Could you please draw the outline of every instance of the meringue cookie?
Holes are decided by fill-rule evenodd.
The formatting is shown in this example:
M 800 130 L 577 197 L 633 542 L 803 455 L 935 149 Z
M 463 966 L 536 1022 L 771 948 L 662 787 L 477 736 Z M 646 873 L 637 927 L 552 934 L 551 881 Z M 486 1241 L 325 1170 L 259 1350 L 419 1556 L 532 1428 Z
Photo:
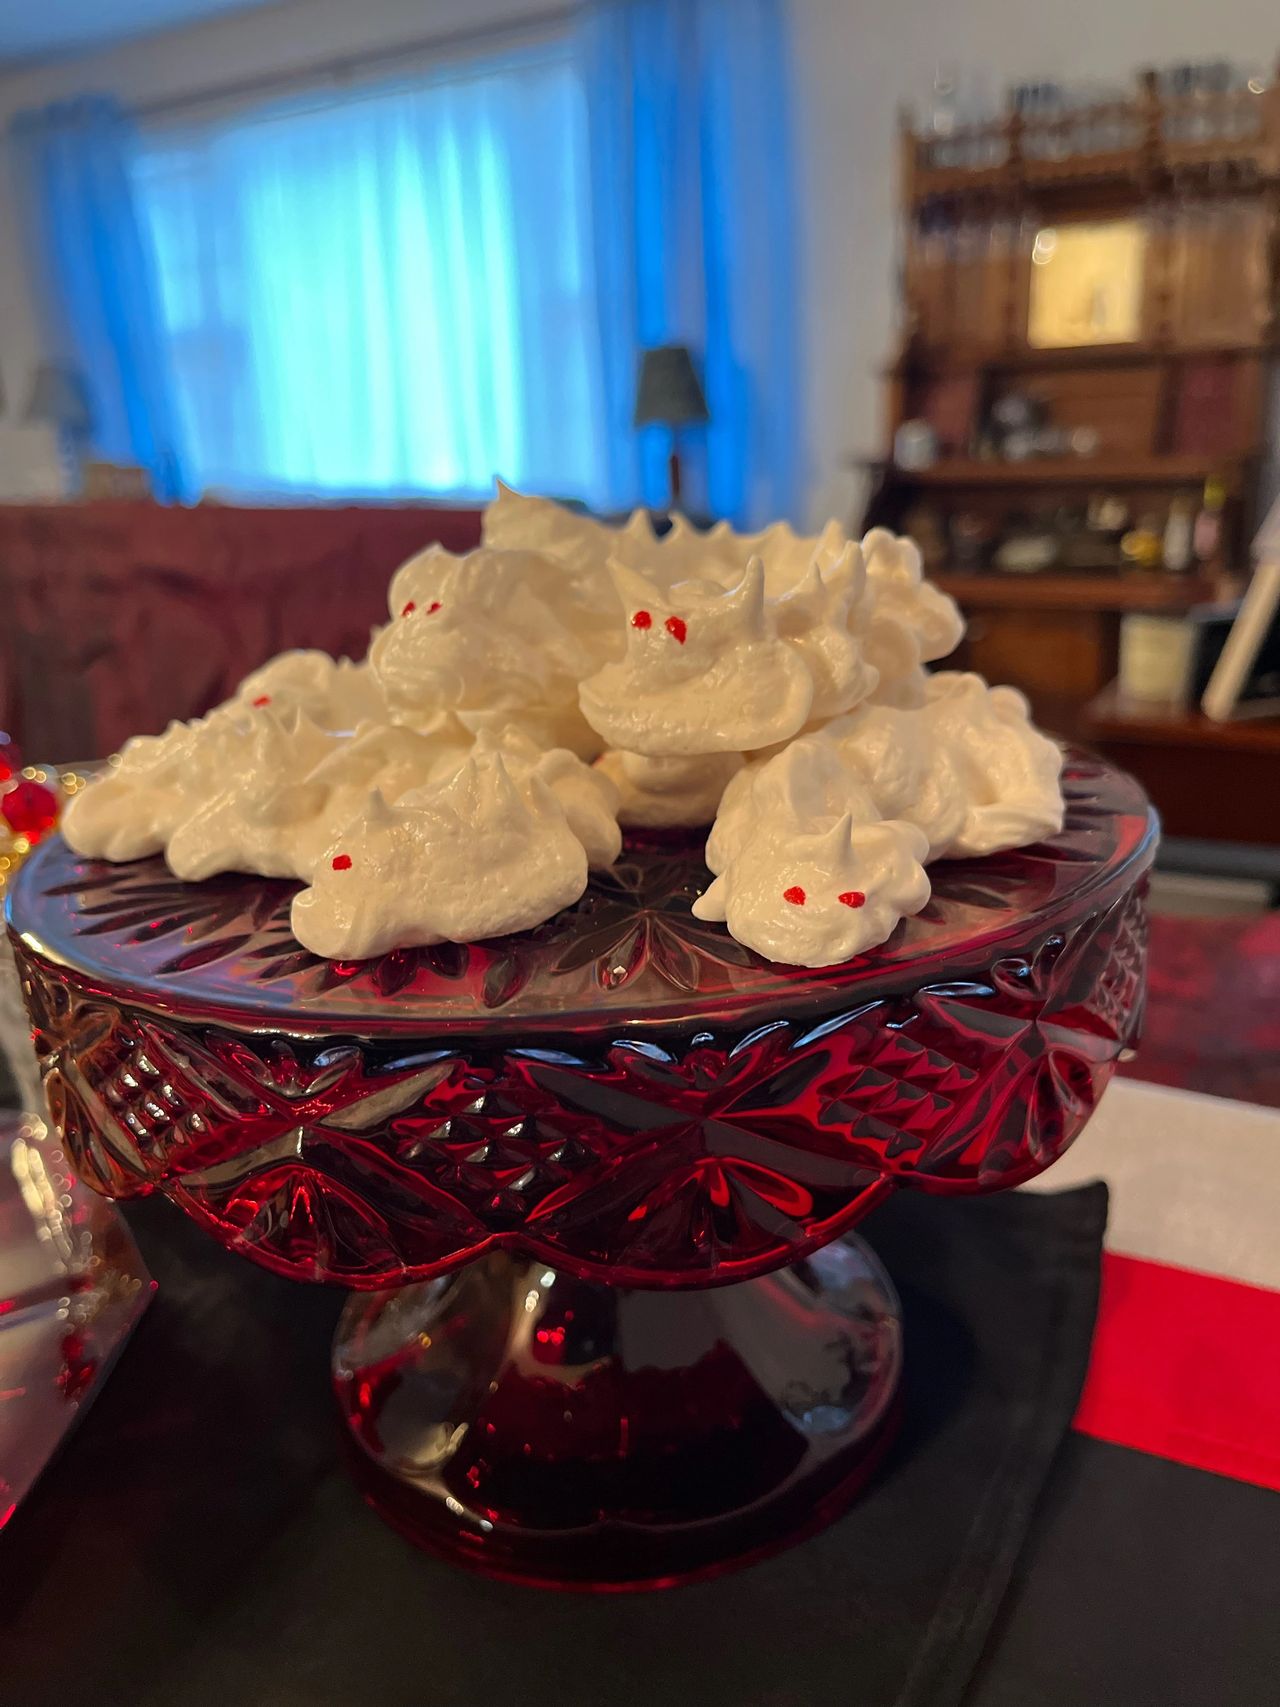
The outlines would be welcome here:
M 882 677 L 869 695 L 867 702 L 871 704 L 881 704 L 897 708 L 914 710 L 922 708 L 926 702 L 926 687 L 930 673 L 920 665 L 914 665 L 899 671 L 895 668 L 886 677 Z
M 865 660 L 879 672 L 878 698 L 887 703 L 916 704 L 921 664 L 947 655 L 958 643 L 964 632 L 963 617 L 952 599 L 924 580 L 920 554 L 912 541 L 875 528 L 865 536 L 862 545 L 866 571 L 866 590 L 851 612 L 851 625 L 860 639 Z
M 508 724 L 500 729 L 478 733 L 473 750 L 476 757 L 491 753 L 500 755 L 508 773 L 519 785 L 534 776 L 544 783 L 559 803 L 570 828 L 582 844 L 591 868 L 612 866 L 621 850 L 621 833 L 618 826 L 619 792 L 607 774 L 582 762 L 568 748 L 544 748 L 519 726 Z
M 614 528 L 588 515 L 542 497 L 525 495 L 497 480 L 497 496 L 486 506 L 482 526 L 484 544 L 489 547 L 537 551 L 563 564 L 575 579 L 589 580 L 598 576 L 600 586 L 607 590 L 606 564 L 618 551 L 646 560 L 657 542 L 647 511 L 637 507 L 621 528 Z
M 964 633 L 964 619 L 954 600 L 924 578 L 920 550 L 913 541 L 880 528 L 869 530 L 861 543 L 868 581 L 875 593 L 877 614 L 898 620 L 916 636 L 921 662 L 927 663 L 945 657 L 958 645 Z
M 164 855 L 173 874 L 194 882 L 227 870 L 273 877 L 299 876 L 304 855 L 301 843 L 307 826 L 324 805 L 326 789 L 308 776 L 341 739 L 296 709 L 280 713 L 266 706 L 241 717 L 208 720 L 197 733 L 190 757 L 202 786 L 187 789 L 186 810 L 168 838 Z
M 743 757 L 733 753 L 678 757 L 657 757 L 609 749 L 596 760 L 595 770 L 611 779 L 619 798 L 618 821 L 625 826 L 639 828 L 694 828 L 713 823 L 726 788 L 743 767 Z
M 567 575 L 566 586 L 575 598 L 589 596 L 595 616 L 609 622 L 608 642 L 599 662 L 622 654 L 622 636 L 616 624 L 622 610 L 606 567 L 611 561 L 636 570 L 667 593 L 676 582 L 691 578 L 708 579 L 724 585 L 736 584 L 749 555 L 736 549 L 737 536 L 723 523 L 707 532 L 693 528 L 683 516 L 673 515 L 669 529 L 659 538 L 646 511 L 639 508 L 618 528 L 546 499 L 523 495 L 497 481 L 498 495 L 486 509 L 482 533 L 486 546 L 537 550 L 561 564 Z
M 367 723 L 323 756 L 304 779 L 317 789 L 315 814 L 299 823 L 290 848 L 297 865 L 294 875 L 310 878 L 332 842 L 362 809 L 375 789 L 389 804 L 457 768 L 471 750 L 471 736 L 451 714 L 443 714 L 424 732 L 392 724 Z
M 778 637 L 772 609 L 765 603 L 763 566 L 754 559 L 735 586 L 725 591 L 713 582 L 683 582 L 667 598 L 651 581 L 616 563 L 610 567 L 627 614 L 626 655 L 581 683 L 579 698 L 586 720 L 612 746 L 652 756 L 686 756 L 751 750 L 796 734 L 808 717 L 813 697 L 813 678 L 796 649 Z
M 775 610 L 778 635 L 796 648 L 814 681 L 810 717 L 823 720 L 847 711 L 869 695 L 879 682 L 879 671 L 865 659 L 862 646 L 850 629 L 850 610 L 863 596 L 866 578 L 860 548 L 851 541 L 825 566 L 816 556 L 798 580 L 776 599 Z
M 496 713 L 562 714 L 571 725 L 576 712 L 578 683 L 597 660 L 563 617 L 563 572 L 555 562 L 534 552 L 484 548 L 460 557 L 434 546 L 401 568 L 392 581 L 392 602 L 399 607 L 394 619 L 374 640 L 369 657 L 372 669 L 397 720 L 413 719 L 445 709 L 485 719 Z
M 712 873 L 723 873 L 752 837 L 762 832 L 781 837 L 808 831 L 819 821 L 833 821 L 849 812 L 858 825 L 878 821 L 881 816 L 874 799 L 845 760 L 837 743 L 824 730 L 799 737 L 771 758 L 755 761 L 737 775 L 726 788 L 706 848 L 706 862 Z
M 126 862 L 160 853 L 187 808 L 188 791 L 199 787 L 200 773 L 193 759 L 200 724 L 173 721 L 161 736 L 139 736 L 128 741 L 103 774 L 67 801 L 61 821 L 61 832 L 71 849 L 84 857 Z
M 931 677 L 927 689 L 927 718 L 930 740 L 953 761 L 966 787 L 967 807 L 962 823 L 943 850 L 948 857 L 975 857 L 1033 843 L 1062 831 L 1065 808 L 1060 783 L 1063 755 L 1057 744 L 1032 726 L 1027 700 L 1012 687 L 989 687 L 979 675 L 947 671 Z
M 482 752 L 471 757 L 446 781 L 414 792 L 392 806 L 375 793 L 317 870 L 310 886 L 294 897 L 290 922 L 299 943 L 318 955 L 336 959 L 364 959 L 401 947 L 480 940 L 532 927 L 579 899 L 587 882 L 587 856 L 554 795 L 537 774 L 515 784 L 500 753 Z
M 585 646 L 594 654 L 596 665 L 621 654 L 622 642 L 617 623 L 621 611 L 606 566 L 611 555 L 619 551 L 627 562 L 649 563 L 658 544 L 647 511 L 638 507 L 621 528 L 615 528 L 547 499 L 523 495 L 497 481 L 497 497 L 487 506 L 483 521 L 483 543 L 492 548 L 536 551 L 557 563 L 561 570 L 558 608 Z
M 582 760 L 590 762 L 601 752 L 603 740 L 588 723 L 575 700 L 572 704 L 551 705 L 533 704 L 513 709 L 480 710 L 463 708 L 456 713 L 457 721 L 473 735 L 499 731 L 511 724 L 513 717 L 518 718 L 519 725 L 542 751 L 563 747 Z
M 386 701 L 366 662 L 357 664 L 346 658 L 336 660 L 319 650 L 295 650 L 282 653 L 246 677 L 224 708 L 245 711 L 270 705 L 280 712 L 298 708 L 322 728 L 352 732 L 360 722 L 387 717 Z
M 393 620 L 375 637 L 369 659 L 393 706 L 472 708 L 484 711 L 573 698 L 570 689 L 593 661 L 557 608 L 565 584 L 562 570 L 552 559 L 532 550 L 479 549 L 459 556 L 435 545 L 403 565 L 392 579 L 389 600 Z
M 756 534 L 739 534 L 724 520 L 706 531 L 696 530 L 678 513 L 666 534 L 647 545 L 630 529 L 619 539 L 613 558 L 644 574 L 667 591 L 682 579 L 712 580 L 724 587 L 736 586 L 749 562 L 758 557 L 764 569 L 766 596 L 777 599 L 799 583 L 816 563 L 823 571 L 845 554 L 851 542 L 837 522 L 831 521 L 819 536 L 798 536 L 786 522 L 775 523 Z
M 881 817 L 905 819 L 922 830 L 928 839 L 930 859 L 946 854 L 964 824 L 970 800 L 953 754 L 935 741 L 926 708 L 906 710 L 880 705 L 864 705 L 847 717 L 834 720 L 824 732 L 837 746 L 842 758 L 869 793 Z
M 927 850 L 926 836 L 915 826 L 895 821 L 856 825 L 850 812 L 833 821 L 819 822 L 810 832 L 779 835 L 768 829 L 750 836 L 726 869 L 693 904 L 694 915 L 705 920 L 724 920 L 735 939 L 770 959 L 813 968 L 841 963 L 887 940 L 902 918 L 922 910 L 932 891 L 923 863 Z
M 736 535 L 725 522 L 710 530 L 709 538 L 717 542 L 721 551 L 733 553 L 734 564 L 743 564 L 755 557 L 764 565 L 767 596 L 779 597 L 802 580 L 815 564 L 824 571 L 848 555 L 851 541 L 837 522 L 832 519 L 817 536 L 797 535 L 786 521 L 774 522 L 756 535 Z M 861 565 L 860 552 L 854 561 Z

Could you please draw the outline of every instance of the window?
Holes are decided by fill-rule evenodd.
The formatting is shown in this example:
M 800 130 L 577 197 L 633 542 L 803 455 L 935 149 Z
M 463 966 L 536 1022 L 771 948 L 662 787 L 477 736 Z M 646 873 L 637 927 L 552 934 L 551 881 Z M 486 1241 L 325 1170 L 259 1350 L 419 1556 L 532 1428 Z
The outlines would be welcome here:
M 229 493 L 485 494 L 496 474 L 531 489 L 594 501 L 604 480 L 599 365 L 588 209 L 585 97 L 567 46 L 556 42 L 450 68 L 415 82 L 278 106 L 203 125 L 150 131 L 135 174 L 135 191 L 156 262 L 187 454 L 197 485 Z

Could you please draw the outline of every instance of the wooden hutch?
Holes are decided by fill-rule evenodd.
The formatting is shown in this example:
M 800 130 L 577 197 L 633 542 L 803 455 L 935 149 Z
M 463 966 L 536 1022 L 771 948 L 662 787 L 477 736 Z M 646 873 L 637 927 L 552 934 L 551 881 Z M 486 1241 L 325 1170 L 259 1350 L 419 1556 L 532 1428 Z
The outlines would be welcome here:
M 1239 592 L 1254 520 L 1277 335 L 1277 275 L 1280 258 L 1280 88 L 1168 98 L 1147 72 L 1130 97 L 1036 118 L 1017 113 L 941 136 L 902 127 L 904 337 L 887 375 L 888 454 L 881 462 L 867 519 L 905 528 L 921 538 L 932 576 L 964 606 L 971 627 L 956 664 L 1023 687 L 1042 721 L 1068 735 L 1089 735 L 1089 705 L 1116 676 L 1120 623 L 1127 611 L 1176 614 Z M 1178 573 L 1151 559 L 1152 535 L 1163 552 L 1173 509 L 1204 548 Z M 1194 527 L 1207 507 L 1217 520 Z

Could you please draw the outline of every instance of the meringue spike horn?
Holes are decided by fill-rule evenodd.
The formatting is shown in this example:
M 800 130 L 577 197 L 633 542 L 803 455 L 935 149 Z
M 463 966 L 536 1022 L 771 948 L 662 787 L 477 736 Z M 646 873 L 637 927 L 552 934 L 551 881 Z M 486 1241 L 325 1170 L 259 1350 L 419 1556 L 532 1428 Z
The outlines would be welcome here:
M 849 539 L 840 523 L 832 517 L 826 524 L 814 543 L 814 558 L 827 557 L 838 559 L 844 555 L 849 545 L 856 545 L 856 541 Z
M 529 774 L 525 782 L 528 804 L 522 800 L 521 804 L 525 811 L 535 818 L 545 817 L 549 813 L 559 817 L 565 816 L 561 802 L 542 775 L 534 771 Z
M 375 787 L 369 792 L 364 811 L 366 823 L 390 825 L 395 816 L 380 787 Z
M 828 830 L 820 834 L 817 844 L 819 857 L 829 862 L 833 873 L 849 866 L 852 860 L 852 837 L 854 825 L 852 811 L 845 811 Z
M 502 753 L 496 750 L 490 754 L 471 755 L 462 769 L 470 771 L 470 780 L 477 804 L 495 807 L 506 813 L 514 812 L 518 815 L 528 815 L 525 802 L 511 776 Z
M 823 607 L 826 583 L 816 560 L 810 562 L 794 583 L 777 597 L 776 603 L 780 612 L 789 610 L 819 613 Z
M 836 556 L 823 567 L 819 566 L 816 555 L 814 562 L 826 587 L 852 604 L 860 597 L 866 584 L 866 571 L 864 553 L 856 540 L 847 540 Z
M 782 802 L 797 820 L 803 820 L 808 809 L 805 793 L 805 784 L 808 776 L 809 756 L 802 739 L 797 742 L 790 743 L 770 762 L 768 769 L 777 785 Z
M 740 612 L 749 635 L 761 636 L 767 633 L 765 617 L 765 573 L 762 559 L 757 555 L 752 555 L 744 569 L 739 583 L 722 594 L 716 607 L 719 612 Z
M 636 540 L 644 544 L 653 544 L 658 542 L 648 509 L 639 505 L 629 516 L 619 531 L 622 536 Z M 676 516 L 673 525 L 684 519 Z

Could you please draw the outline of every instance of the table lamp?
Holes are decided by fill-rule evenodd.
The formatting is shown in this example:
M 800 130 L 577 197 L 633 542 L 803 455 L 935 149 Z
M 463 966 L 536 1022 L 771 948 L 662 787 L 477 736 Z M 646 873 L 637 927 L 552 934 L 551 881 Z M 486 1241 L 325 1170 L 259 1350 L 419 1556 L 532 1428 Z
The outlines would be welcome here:
M 666 425 L 671 429 L 672 439 L 669 460 L 670 506 L 673 510 L 678 507 L 681 493 L 681 469 L 678 441 L 680 427 L 709 421 L 706 399 L 688 347 L 683 345 L 667 345 L 646 350 L 641 355 L 634 422 L 637 428 L 652 424 Z
M 57 430 L 65 470 L 73 490 L 79 491 L 81 483 L 82 444 L 92 425 L 92 414 L 87 387 L 82 377 L 73 369 L 52 364 L 41 364 L 36 368 L 24 415 L 25 423 L 52 426 Z

